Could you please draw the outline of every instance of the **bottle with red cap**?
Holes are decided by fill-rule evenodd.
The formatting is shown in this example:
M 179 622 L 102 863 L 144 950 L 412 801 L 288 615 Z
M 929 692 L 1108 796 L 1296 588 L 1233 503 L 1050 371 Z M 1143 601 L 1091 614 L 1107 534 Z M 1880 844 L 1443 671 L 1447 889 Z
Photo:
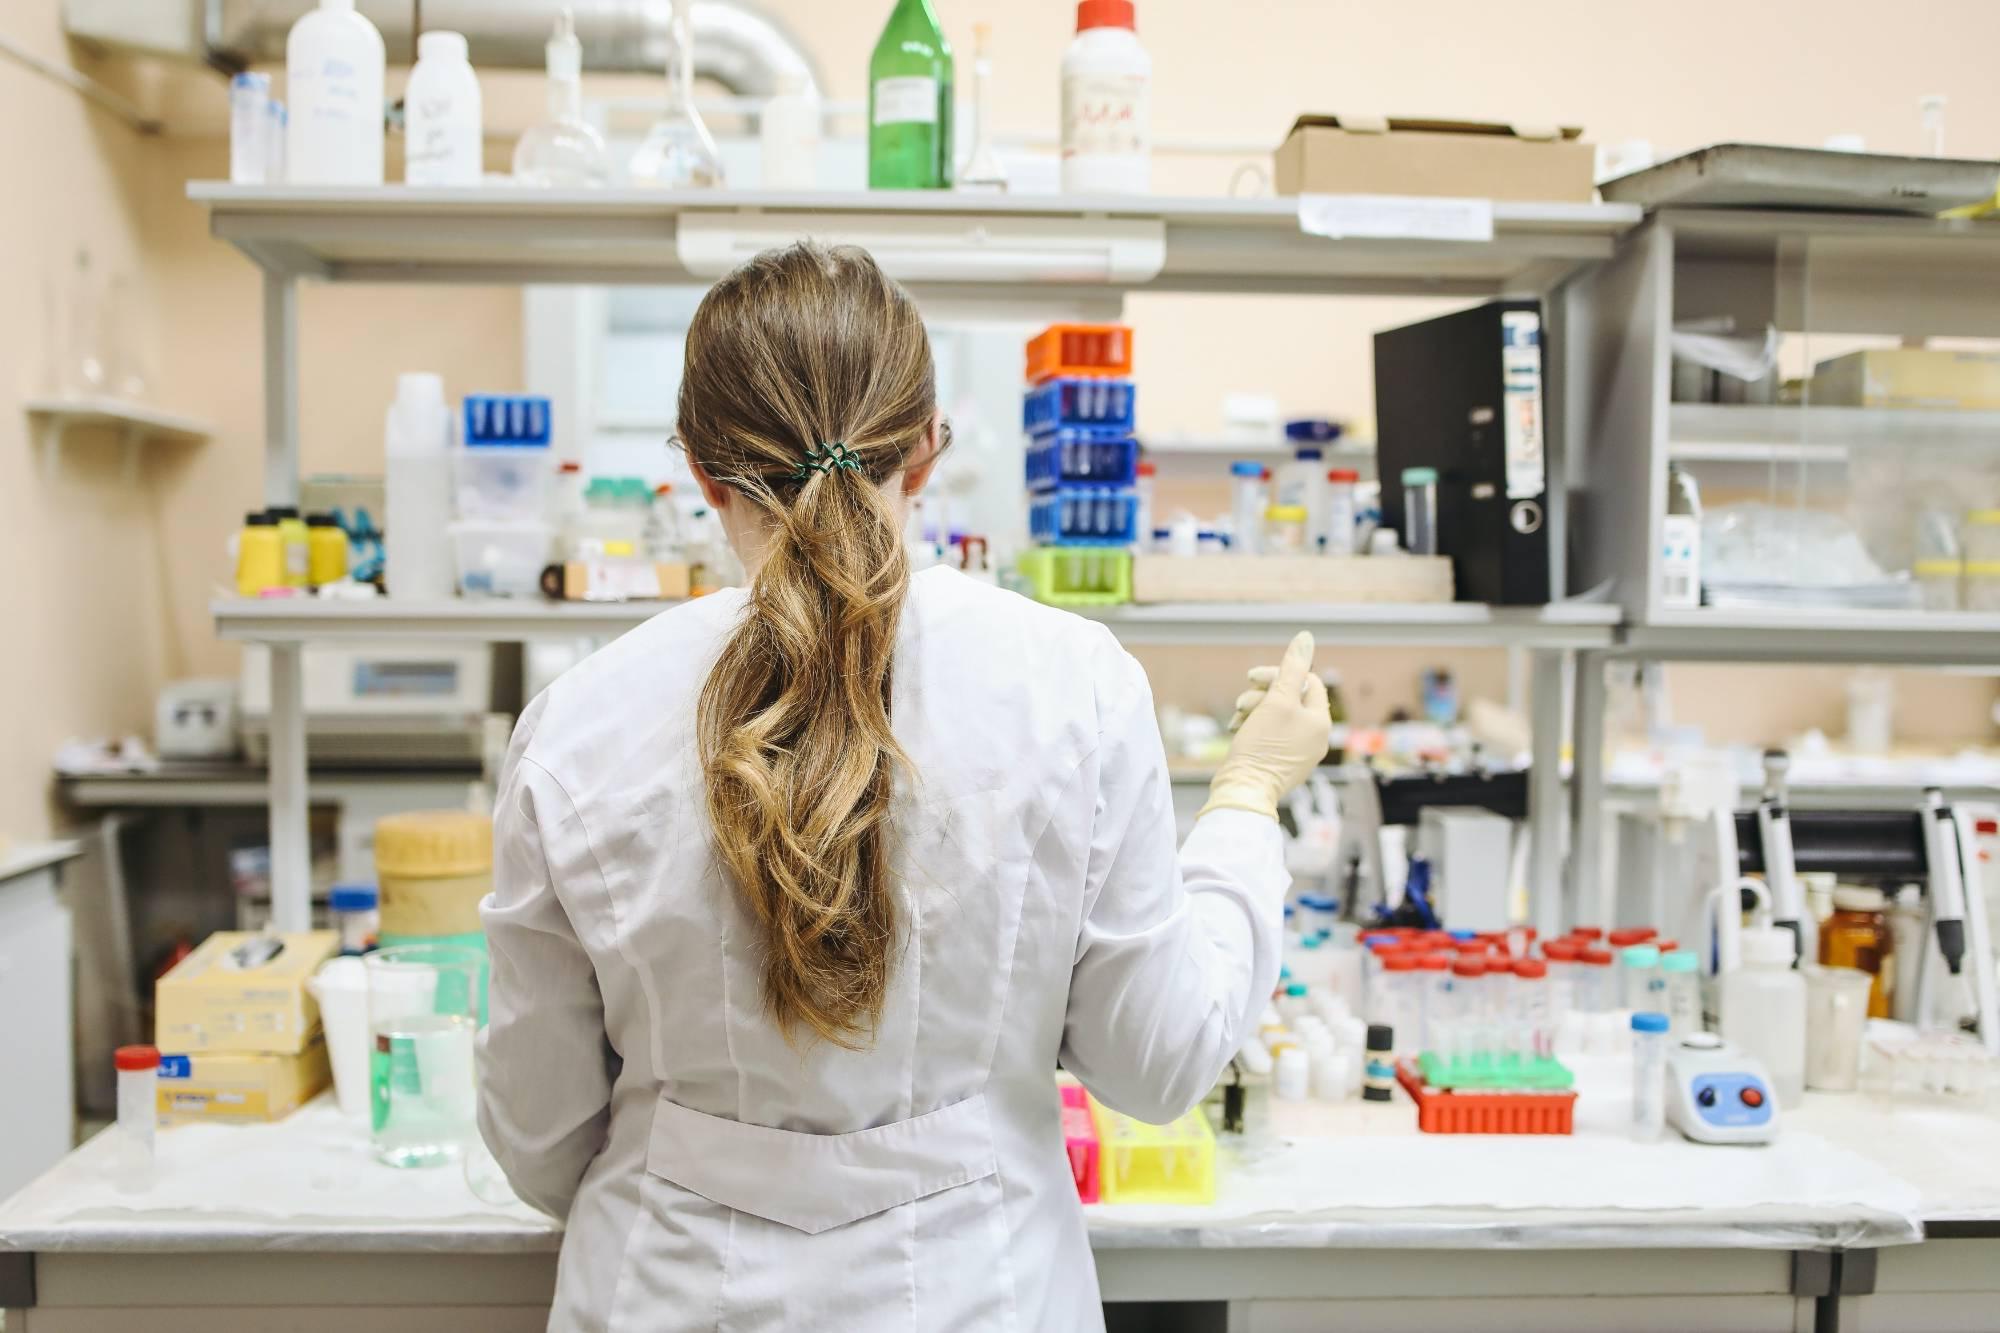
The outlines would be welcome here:
M 1150 57 L 1137 38 L 1135 0 L 1080 0 L 1077 10 L 1077 30 L 1062 60 L 1060 153 L 1062 190 L 1070 194 L 1150 193 Z
M 154 1046 L 124 1046 L 113 1051 L 116 1072 L 117 1136 L 115 1178 L 119 1189 L 131 1192 L 149 1187 L 154 1173 L 154 1154 L 157 1120 L 157 1076 L 161 1061 L 160 1051 Z

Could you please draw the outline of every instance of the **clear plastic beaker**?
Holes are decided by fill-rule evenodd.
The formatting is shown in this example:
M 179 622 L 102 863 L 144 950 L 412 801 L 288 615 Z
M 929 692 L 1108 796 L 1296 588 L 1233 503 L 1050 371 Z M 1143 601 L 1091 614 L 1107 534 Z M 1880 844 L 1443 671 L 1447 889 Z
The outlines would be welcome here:
M 1856 968 L 1807 966 L 1801 969 L 1807 986 L 1807 1040 L 1805 1081 L 1809 1089 L 1852 1092 L 1859 1084 L 1861 1054 L 1873 978 L 1868 973 Z
M 474 1041 L 485 991 L 487 959 L 473 948 L 443 944 L 414 944 L 383 949 L 367 957 L 370 1048 L 370 1097 L 372 1134 L 377 1158 L 392 1166 L 411 1167 L 438 1165 L 458 1159 L 475 1129 Z

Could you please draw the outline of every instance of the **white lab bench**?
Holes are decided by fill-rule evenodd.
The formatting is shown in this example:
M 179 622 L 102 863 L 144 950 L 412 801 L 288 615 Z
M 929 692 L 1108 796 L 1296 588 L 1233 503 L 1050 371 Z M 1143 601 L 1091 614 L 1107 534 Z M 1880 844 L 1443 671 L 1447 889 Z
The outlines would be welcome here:
M 1284 1107 L 1274 1126 L 1287 1137 L 1260 1159 L 1228 1167 L 1214 1207 L 1092 1207 L 1089 1232 L 1114 1326 L 1272 1333 L 1340 1326 L 1379 1329 L 1770 1329 L 1991 1327 L 2000 1275 L 2000 1120 L 1814 1095 L 1774 1150 L 1633 1144 L 1586 1125 L 1570 1140 L 1419 1136 L 1407 1104 Z M 163 1131 L 158 1191 L 120 1196 L 105 1175 L 108 1142 L 96 1139 L 0 1208 L 0 1300 L 10 1333 L 85 1333 L 143 1325 L 153 1333 L 349 1330 L 361 1306 L 373 1330 L 539 1330 L 552 1289 L 559 1228 L 521 1206 L 481 1203 L 455 1168 L 405 1174 L 372 1163 L 361 1134 L 323 1099 L 277 1126 Z M 1547 1206 L 1585 1197 L 1605 1179 L 1639 1182 L 1618 1206 Z M 1528 1179 L 1554 1183 L 1533 1208 L 1509 1192 Z M 1687 1206 L 1711 1194 L 1736 1200 L 1726 1207 Z M 1418 1182 L 1395 1207 L 1396 1179 Z M 1760 1202 L 1743 1205 L 1747 1176 Z

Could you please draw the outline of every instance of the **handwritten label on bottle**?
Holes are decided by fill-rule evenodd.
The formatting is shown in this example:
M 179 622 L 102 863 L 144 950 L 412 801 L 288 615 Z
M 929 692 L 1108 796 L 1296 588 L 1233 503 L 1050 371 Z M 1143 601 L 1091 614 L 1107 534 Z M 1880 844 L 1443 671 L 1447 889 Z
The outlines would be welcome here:
M 1147 151 L 1147 111 L 1148 79 L 1139 75 L 1075 74 L 1062 80 L 1062 154 L 1065 158 L 1083 154 L 1136 155 Z

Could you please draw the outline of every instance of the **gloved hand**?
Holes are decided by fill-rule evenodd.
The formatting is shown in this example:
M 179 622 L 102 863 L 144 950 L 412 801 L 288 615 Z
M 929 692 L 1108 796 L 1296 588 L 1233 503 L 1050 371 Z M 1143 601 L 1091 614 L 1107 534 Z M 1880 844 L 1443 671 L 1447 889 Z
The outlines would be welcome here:
M 1315 642 L 1308 631 L 1294 637 L 1267 688 L 1253 687 L 1264 668 L 1252 674 L 1253 688 L 1237 700 L 1243 717 L 1226 756 L 1211 783 L 1210 796 L 1201 813 L 1220 808 L 1240 809 L 1276 818 L 1278 799 L 1306 778 L 1327 754 L 1330 730 L 1325 684 L 1310 670 Z

